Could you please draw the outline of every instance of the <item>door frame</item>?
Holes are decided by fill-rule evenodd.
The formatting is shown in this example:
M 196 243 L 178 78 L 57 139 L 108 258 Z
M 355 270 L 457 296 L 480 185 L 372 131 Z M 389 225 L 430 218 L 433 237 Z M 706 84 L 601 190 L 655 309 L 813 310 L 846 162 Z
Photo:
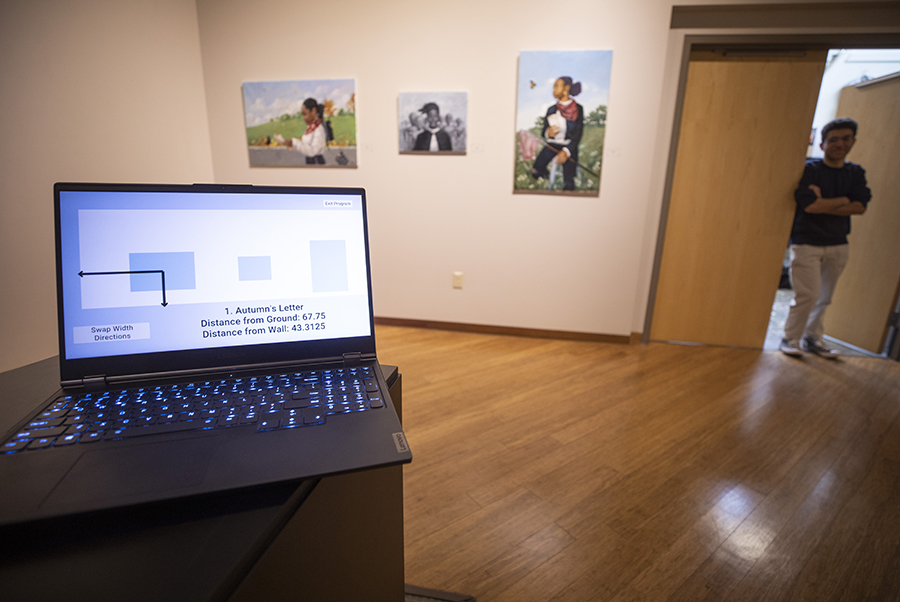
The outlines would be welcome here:
M 712 50 L 736 55 L 771 56 L 787 56 L 808 51 L 838 48 L 900 48 L 900 33 L 825 33 L 817 34 L 690 34 L 685 36 L 682 48 L 673 122 L 668 155 L 661 208 L 648 297 L 641 343 L 649 343 L 663 253 L 680 133 L 691 53 L 695 50 Z

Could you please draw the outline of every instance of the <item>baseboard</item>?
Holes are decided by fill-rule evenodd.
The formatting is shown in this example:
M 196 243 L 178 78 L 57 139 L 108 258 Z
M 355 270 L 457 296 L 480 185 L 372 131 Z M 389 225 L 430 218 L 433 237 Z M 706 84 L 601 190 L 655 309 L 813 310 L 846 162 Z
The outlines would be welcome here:
M 374 317 L 375 325 L 410 327 L 487 334 L 515 336 L 535 338 L 622 344 L 631 344 L 635 341 L 640 342 L 640 333 L 633 333 L 629 336 L 535 329 L 436 321 L 381 317 Z

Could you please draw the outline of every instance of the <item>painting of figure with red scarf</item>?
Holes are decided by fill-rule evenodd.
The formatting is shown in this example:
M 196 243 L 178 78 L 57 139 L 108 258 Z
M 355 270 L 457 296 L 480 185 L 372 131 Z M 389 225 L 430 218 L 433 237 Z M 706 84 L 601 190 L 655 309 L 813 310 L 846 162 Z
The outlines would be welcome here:
M 579 195 L 598 196 L 609 89 L 611 51 L 536 51 L 520 53 L 514 192 L 521 193 Z
M 355 88 L 355 79 L 338 80 L 312 80 L 249 82 L 243 83 L 245 117 L 251 167 L 264 166 L 281 166 L 356 167 Z

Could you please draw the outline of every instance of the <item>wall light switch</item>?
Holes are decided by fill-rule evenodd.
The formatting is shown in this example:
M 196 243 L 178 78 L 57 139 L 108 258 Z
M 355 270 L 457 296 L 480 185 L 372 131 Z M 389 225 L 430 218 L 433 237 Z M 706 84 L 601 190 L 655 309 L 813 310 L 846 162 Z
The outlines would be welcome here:
M 463 289 L 463 272 L 453 272 L 452 277 L 452 285 L 454 289 Z

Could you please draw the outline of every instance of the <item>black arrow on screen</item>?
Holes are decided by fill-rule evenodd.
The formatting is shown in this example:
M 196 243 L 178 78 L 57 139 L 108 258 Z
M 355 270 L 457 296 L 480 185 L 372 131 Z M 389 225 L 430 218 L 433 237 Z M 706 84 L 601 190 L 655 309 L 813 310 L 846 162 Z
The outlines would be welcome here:
M 161 306 L 167 306 L 165 282 L 165 272 L 162 270 L 138 270 L 136 271 L 119 271 L 97 272 L 87 272 L 81 271 L 77 274 L 81 277 L 97 275 L 114 275 L 137 274 L 143 274 L 158 273 L 161 277 L 162 299 Z

